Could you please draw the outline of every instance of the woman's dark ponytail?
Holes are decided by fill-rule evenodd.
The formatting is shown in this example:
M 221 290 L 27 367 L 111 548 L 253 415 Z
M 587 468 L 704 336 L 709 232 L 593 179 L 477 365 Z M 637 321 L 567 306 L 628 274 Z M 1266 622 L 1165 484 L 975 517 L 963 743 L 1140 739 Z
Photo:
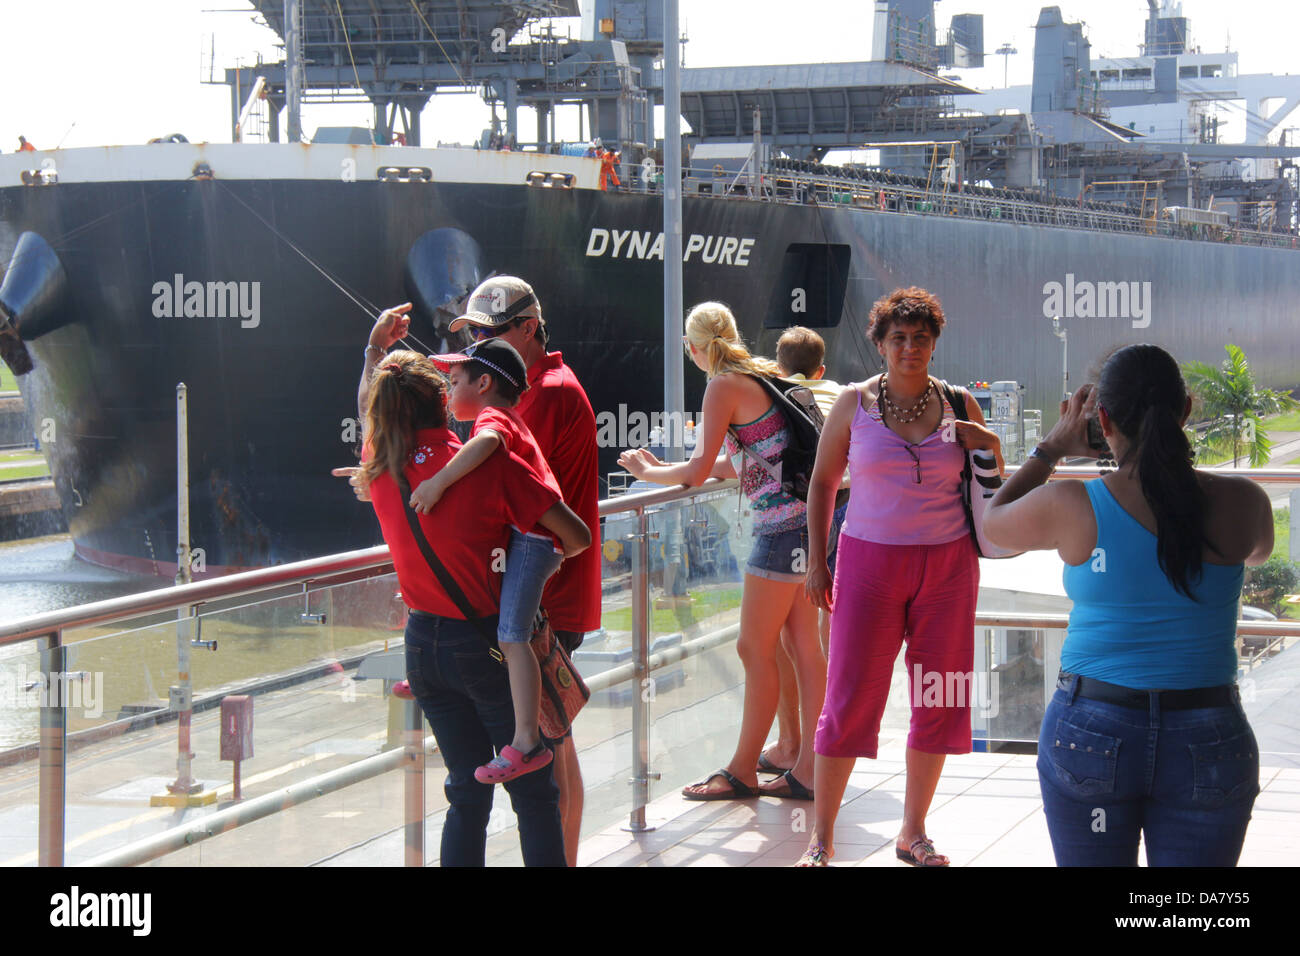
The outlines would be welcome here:
M 1143 493 L 1156 518 L 1158 543 L 1157 552 L 1161 568 L 1177 590 L 1191 598 L 1190 584 L 1200 578 L 1204 543 L 1203 520 L 1205 505 L 1204 495 L 1191 464 L 1191 450 L 1185 434 L 1167 404 L 1155 402 L 1147 406 L 1138 434 L 1137 469 Z
M 1107 362 L 1099 379 L 1098 403 L 1132 445 L 1122 466 L 1136 456 L 1136 468 L 1143 494 L 1156 519 L 1158 560 L 1161 568 L 1176 590 L 1192 598 L 1191 587 L 1201 576 L 1203 550 L 1207 544 L 1204 531 L 1206 500 L 1192 464 L 1192 450 L 1180 423 L 1187 399 L 1186 388 L 1176 362 L 1167 352 L 1153 345 L 1135 345 L 1119 350 Z

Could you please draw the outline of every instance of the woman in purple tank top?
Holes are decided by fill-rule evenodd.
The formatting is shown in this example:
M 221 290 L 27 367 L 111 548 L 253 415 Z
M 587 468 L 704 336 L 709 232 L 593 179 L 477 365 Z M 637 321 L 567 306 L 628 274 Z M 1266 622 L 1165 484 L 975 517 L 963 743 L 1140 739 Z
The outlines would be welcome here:
M 971 751 L 970 689 L 973 684 L 973 626 L 980 574 L 960 492 L 966 448 L 989 449 L 1001 458 L 998 437 L 986 428 L 978 405 L 964 390 L 965 422 L 949 406 L 940 383 L 929 375 L 929 364 L 945 321 L 940 301 L 921 288 L 897 289 L 874 304 L 868 335 L 886 362 L 886 373 L 844 389 L 824 426 L 808 500 L 810 550 L 806 589 L 813 604 L 831 611 L 827 688 L 815 738 L 814 826 L 800 866 L 825 866 L 834 854 L 833 832 L 839 806 L 857 757 L 876 758 L 880 723 L 898 651 L 904 645 L 912 708 L 906 755 L 907 777 L 902 825 L 896 839 L 896 857 L 912 865 L 947 866 L 926 833 L 926 818 L 946 756 Z M 854 490 L 840 537 L 833 588 L 826 557 L 833 499 L 847 463 Z

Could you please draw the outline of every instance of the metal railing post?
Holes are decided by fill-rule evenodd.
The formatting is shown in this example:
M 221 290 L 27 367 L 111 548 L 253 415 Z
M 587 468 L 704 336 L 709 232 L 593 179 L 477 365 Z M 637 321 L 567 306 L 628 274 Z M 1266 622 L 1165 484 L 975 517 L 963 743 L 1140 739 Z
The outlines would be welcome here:
M 38 864 L 43 867 L 64 867 L 65 820 L 66 810 L 66 769 L 67 741 L 65 660 L 66 654 L 61 631 L 55 630 L 45 638 L 46 646 L 41 653 L 42 700 L 40 710 L 39 758 Z
M 426 760 L 423 727 L 423 715 L 418 703 L 412 699 L 403 703 L 405 723 L 404 746 L 405 867 L 423 867 L 425 863 L 425 782 Z
M 192 777 L 191 727 L 193 694 L 191 672 L 191 622 L 192 607 L 177 608 L 177 651 L 178 669 L 177 684 L 169 694 L 171 706 L 178 712 L 177 729 L 177 778 L 165 787 L 172 795 L 187 796 L 200 792 L 204 786 Z M 188 411 L 187 402 L 187 386 L 183 382 L 176 385 L 177 413 L 177 506 L 178 533 L 176 585 L 180 587 L 192 582 L 189 532 Z
M 649 544 L 648 517 L 644 506 L 637 508 L 637 529 L 635 546 L 632 550 L 632 611 L 633 664 L 632 735 L 633 757 L 632 808 L 626 829 L 633 832 L 647 832 L 655 828 L 647 824 L 645 810 L 649 802 L 649 786 L 651 775 L 649 768 L 649 703 L 645 690 L 649 673 L 648 658 L 649 632 Z

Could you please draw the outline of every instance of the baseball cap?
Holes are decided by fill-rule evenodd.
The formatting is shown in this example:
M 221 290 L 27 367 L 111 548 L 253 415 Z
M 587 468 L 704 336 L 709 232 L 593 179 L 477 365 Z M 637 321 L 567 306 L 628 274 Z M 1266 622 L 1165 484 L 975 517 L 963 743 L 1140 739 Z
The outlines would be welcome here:
M 527 368 L 522 358 L 516 349 L 508 343 L 498 338 L 492 338 L 473 344 L 461 352 L 431 356 L 430 360 L 441 371 L 445 373 L 450 371 L 451 366 L 476 361 L 500 375 L 508 382 L 521 391 L 527 388 Z
M 450 322 L 450 331 L 456 332 L 468 324 L 486 328 L 495 328 L 519 318 L 535 318 L 544 325 L 538 300 L 531 286 L 522 279 L 512 276 L 496 276 L 481 283 L 471 294 L 468 300 L 466 313 Z

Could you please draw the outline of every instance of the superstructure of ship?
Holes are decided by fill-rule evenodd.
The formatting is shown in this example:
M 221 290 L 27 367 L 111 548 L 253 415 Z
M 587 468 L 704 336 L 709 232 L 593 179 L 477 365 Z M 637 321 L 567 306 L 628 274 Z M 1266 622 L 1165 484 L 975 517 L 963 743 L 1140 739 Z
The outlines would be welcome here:
M 286 61 L 230 71 L 232 144 L 192 144 L 177 136 L 146 145 L 0 155 L 0 354 L 15 372 L 79 555 L 95 563 L 168 576 L 176 573 L 176 383 L 188 386 L 192 538 L 210 574 L 378 544 L 378 527 L 329 469 L 356 462 L 356 387 L 367 331 L 381 307 L 413 300 L 412 348 L 459 347 L 445 328 L 475 284 L 493 273 L 522 275 L 535 286 L 556 348 L 584 382 L 599 420 L 602 475 L 663 400 L 663 155 L 650 121 L 663 93 L 661 3 L 630 0 L 531 2 L 361 0 L 252 4 L 286 43 Z M 872 301 L 901 284 L 937 292 L 949 313 L 934 372 L 952 381 L 1013 380 L 1026 384 L 1025 405 L 1052 410 L 1062 391 L 1061 350 L 1050 319 L 1067 325 L 1074 380 L 1112 346 L 1154 341 L 1183 358 L 1217 362 L 1227 341 L 1245 348 L 1262 383 L 1287 388 L 1300 382 L 1296 147 L 1270 142 L 1268 123 L 1252 124 L 1249 144 L 1221 144 L 1204 116 L 1203 56 L 1188 46 L 1188 24 L 1173 5 L 1151 3 L 1142 66 L 1097 68 L 1082 29 L 1046 6 L 1037 21 L 1034 82 L 1028 110 L 982 109 L 979 95 L 943 71 L 983 65 L 983 18 L 965 13 L 937 31 L 934 0 L 880 0 L 871 61 L 682 70 L 682 113 L 690 128 L 683 200 L 684 299 L 729 302 L 755 351 L 770 355 L 784 327 L 812 326 L 828 341 L 828 377 L 851 382 L 879 370 L 879 356 L 862 335 Z M 471 147 L 425 148 L 419 113 L 439 89 L 477 86 L 492 109 L 491 128 Z M 304 144 L 290 104 L 356 95 L 359 88 L 374 106 L 373 130 L 321 129 Z M 1180 136 L 1146 136 L 1139 121 L 1113 115 L 1122 107 L 1186 110 L 1189 126 Z M 603 189 L 595 144 L 618 150 L 622 189 Z M 555 111 L 579 108 L 582 143 L 556 143 Z M 543 26 L 541 18 L 582 16 L 581 38 L 570 40 Z M 857 149 L 865 163 L 825 166 L 828 152 Z M 687 408 L 699 408 L 704 379 L 687 376 Z M 535 137 L 519 128 L 520 106 L 537 109 Z M 248 142 L 260 112 L 268 142 Z

